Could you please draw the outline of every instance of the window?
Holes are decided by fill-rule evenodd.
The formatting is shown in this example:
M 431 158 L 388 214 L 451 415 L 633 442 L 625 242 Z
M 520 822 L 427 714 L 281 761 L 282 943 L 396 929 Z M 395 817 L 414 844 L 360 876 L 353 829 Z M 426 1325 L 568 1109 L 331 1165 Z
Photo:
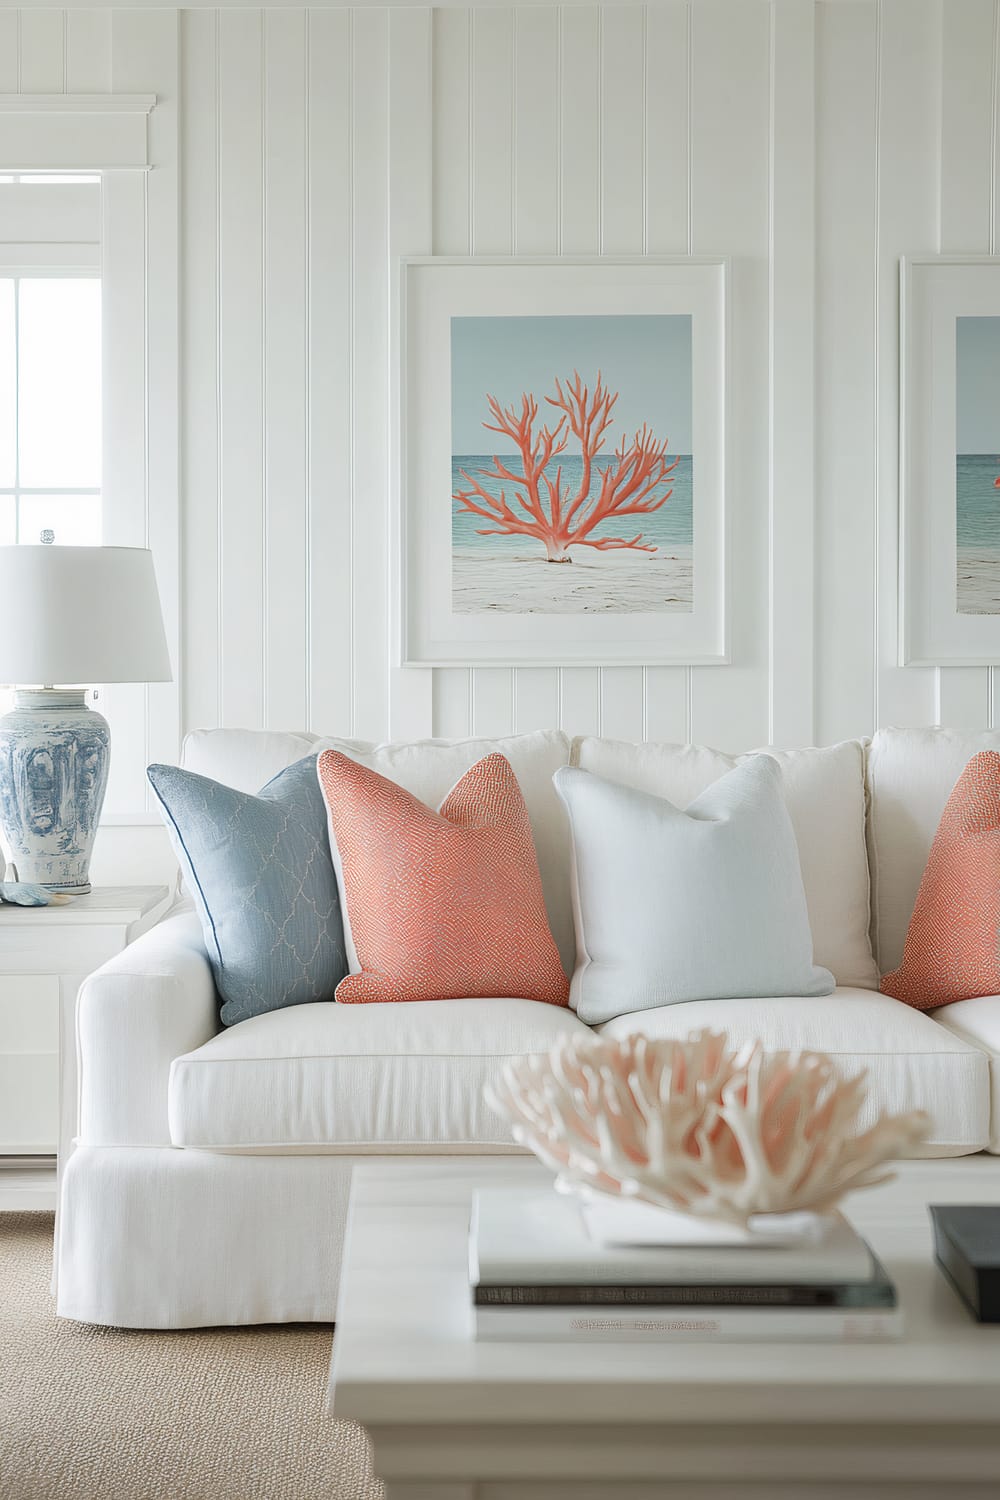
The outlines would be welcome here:
M 92 177 L 9 174 L 0 187 L 0 543 L 39 542 L 42 532 L 53 532 L 56 543 L 99 544 L 101 540 L 101 382 L 100 181 Z
M 101 540 L 101 324 L 99 279 L 92 276 L 13 276 L 0 274 L 0 541 L 38 543 L 43 531 L 52 530 L 56 542 L 64 544 L 99 544 Z

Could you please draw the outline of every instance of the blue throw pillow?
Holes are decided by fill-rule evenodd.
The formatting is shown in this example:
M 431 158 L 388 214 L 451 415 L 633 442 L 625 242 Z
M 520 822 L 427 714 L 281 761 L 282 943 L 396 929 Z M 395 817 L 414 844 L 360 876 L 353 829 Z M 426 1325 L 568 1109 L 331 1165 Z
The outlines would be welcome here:
M 328 842 L 326 811 L 316 773 L 316 756 L 308 756 L 280 772 L 255 797 L 170 765 L 154 764 L 146 771 L 197 905 L 226 1025 L 294 1004 L 333 1000 L 336 985 L 348 973 L 337 885 Z

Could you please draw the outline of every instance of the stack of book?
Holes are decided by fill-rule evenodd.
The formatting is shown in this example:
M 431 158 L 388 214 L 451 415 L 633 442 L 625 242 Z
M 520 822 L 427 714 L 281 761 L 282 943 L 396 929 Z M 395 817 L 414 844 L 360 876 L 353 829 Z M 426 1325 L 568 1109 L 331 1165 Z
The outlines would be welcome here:
M 698 1244 L 699 1226 L 690 1220 L 689 1243 L 658 1245 L 632 1243 L 605 1245 L 588 1226 L 587 1213 L 578 1199 L 546 1190 L 525 1191 L 503 1187 L 478 1191 L 474 1200 L 469 1239 L 469 1268 L 476 1338 L 491 1340 L 719 1341 L 882 1340 L 898 1337 L 902 1327 L 895 1287 L 876 1256 L 843 1216 L 834 1216 L 821 1237 L 774 1244 Z

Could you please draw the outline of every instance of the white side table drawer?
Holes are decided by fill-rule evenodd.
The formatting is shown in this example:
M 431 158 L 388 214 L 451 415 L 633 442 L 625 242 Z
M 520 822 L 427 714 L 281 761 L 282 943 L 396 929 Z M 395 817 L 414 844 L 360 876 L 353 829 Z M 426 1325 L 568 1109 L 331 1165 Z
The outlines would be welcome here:
M 59 1049 L 59 981 L 57 976 L 30 975 L 20 976 L 0 975 L 0 1055 L 49 1052 L 57 1054 Z
M 0 1156 L 56 1155 L 59 1133 L 60 984 L 57 976 L 28 975 L 24 976 L 0 975 Z
M 59 1131 L 59 1053 L 46 1053 L 0 1056 L 0 1156 L 56 1155 Z

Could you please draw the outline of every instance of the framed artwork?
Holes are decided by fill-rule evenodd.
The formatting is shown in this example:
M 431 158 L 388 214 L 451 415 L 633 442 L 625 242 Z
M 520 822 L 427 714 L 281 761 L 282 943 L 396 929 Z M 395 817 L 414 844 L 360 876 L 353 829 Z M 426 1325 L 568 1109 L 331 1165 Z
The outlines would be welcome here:
M 907 258 L 901 270 L 901 432 L 900 659 L 904 665 L 971 665 L 1000 663 L 1000 258 L 956 257 Z
M 721 663 L 727 659 L 725 461 L 727 263 L 722 259 L 604 259 L 410 258 L 401 262 L 395 363 L 397 635 L 403 665 L 526 664 Z

